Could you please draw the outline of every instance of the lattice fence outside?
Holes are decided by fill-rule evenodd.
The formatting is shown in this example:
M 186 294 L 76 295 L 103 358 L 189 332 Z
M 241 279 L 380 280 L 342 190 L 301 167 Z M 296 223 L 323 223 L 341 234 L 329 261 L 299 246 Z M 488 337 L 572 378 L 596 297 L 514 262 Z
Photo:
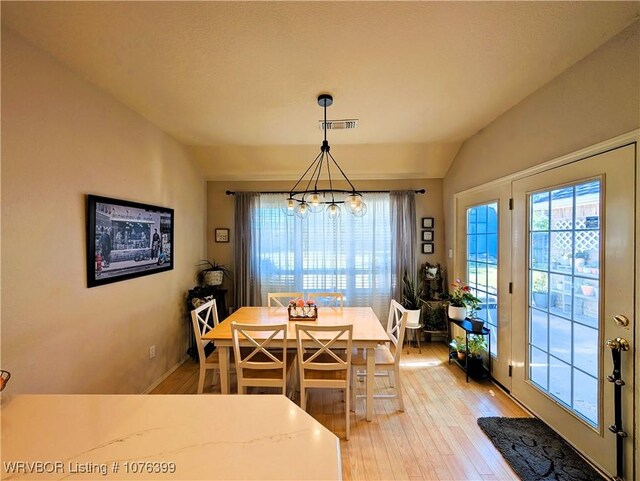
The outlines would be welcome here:
M 563 230 L 567 229 L 566 231 L 556 232 L 552 239 L 553 243 L 551 246 L 552 253 L 556 255 L 564 255 L 572 252 L 572 245 L 573 235 L 575 232 L 575 252 L 588 251 L 597 251 L 599 248 L 599 230 L 582 230 L 572 231 L 572 219 L 564 219 L 559 219 L 553 222 L 553 229 Z M 585 229 L 586 224 L 584 219 L 577 219 L 576 224 L 576 229 Z

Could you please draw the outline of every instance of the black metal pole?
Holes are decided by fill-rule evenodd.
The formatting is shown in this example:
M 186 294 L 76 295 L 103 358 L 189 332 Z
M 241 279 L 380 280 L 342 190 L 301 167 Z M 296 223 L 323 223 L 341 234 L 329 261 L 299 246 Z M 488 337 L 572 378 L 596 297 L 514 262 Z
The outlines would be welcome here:
M 290 191 L 264 191 L 258 193 L 265 194 L 290 194 Z M 390 190 L 369 190 L 365 191 L 358 191 L 364 194 L 367 193 L 390 193 Z M 421 189 L 412 191 L 416 194 L 425 194 L 427 189 Z M 237 193 L 234 191 L 227 190 L 225 195 L 234 195 Z

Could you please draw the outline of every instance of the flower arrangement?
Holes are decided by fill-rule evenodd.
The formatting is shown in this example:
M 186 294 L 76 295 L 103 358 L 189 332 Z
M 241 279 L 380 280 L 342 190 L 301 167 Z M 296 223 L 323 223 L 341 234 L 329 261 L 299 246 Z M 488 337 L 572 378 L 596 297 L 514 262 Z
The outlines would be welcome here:
M 478 298 L 471 293 L 471 288 L 463 283 L 459 278 L 450 286 L 454 288 L 453 289 L 449 296 L 449 302 L 452 307 L 465 307 L 469 309 L 469 317 L 473 318 L 481 302 Z
M 313 299 L 309 299 L 306 301 L 303 299 L 293 299 L 289 301 L 288 308 L 289 320 L 302 318 L 311 319 L 317 319 L 317 307 L 315 302 Z

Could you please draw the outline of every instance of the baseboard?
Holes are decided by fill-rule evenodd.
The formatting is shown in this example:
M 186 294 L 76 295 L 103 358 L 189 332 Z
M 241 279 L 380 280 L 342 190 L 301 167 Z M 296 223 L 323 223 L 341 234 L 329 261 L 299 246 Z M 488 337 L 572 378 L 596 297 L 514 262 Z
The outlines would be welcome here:
M 163 375 L 150 386 L 141 393 L 143 394 L 147 394 L 151 393 L 154 389 L 174 372 L 183 364 L 189 359 L 189 356 L 186 356 L 180 360 L 171 368 Z

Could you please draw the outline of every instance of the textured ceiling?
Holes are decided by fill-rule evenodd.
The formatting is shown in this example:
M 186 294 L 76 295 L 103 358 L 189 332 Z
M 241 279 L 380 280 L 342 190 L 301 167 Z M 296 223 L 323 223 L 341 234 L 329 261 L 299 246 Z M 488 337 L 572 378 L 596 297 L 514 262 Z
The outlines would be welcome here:
M 328 110 L 329 119 L 358 118 L 361 123 L 357 130 L 329 132 L 331 145 L 349 145 L 357 158 L 353 169 L 367 177 L 367 159 L 382 155 L 373 144 L 383 144 L 390 153 L 397 146 L 398 156 L 376 161 L 376 177 L 443 176 L 461 142 L 605 42 L 639 16 L 639 2 L 51 2 L 2 2 L 2 23 L 23 36 L 146 117 L 185 144 L 192 145 L 208 178 L 248 178 L 251 172 L 268 171 L 281 178 L 293 176 L 314 157 L 322 135 L 317 123 L 323 113 L 314 100 L 320 92 L 333 93 L 336 102 Z M 272 146 L 273 155 L 261 155 L 258 146 Z M 298 146 L 308 146 L 303 161 Z M 336 159 L 343 161 L 336 147 Z

